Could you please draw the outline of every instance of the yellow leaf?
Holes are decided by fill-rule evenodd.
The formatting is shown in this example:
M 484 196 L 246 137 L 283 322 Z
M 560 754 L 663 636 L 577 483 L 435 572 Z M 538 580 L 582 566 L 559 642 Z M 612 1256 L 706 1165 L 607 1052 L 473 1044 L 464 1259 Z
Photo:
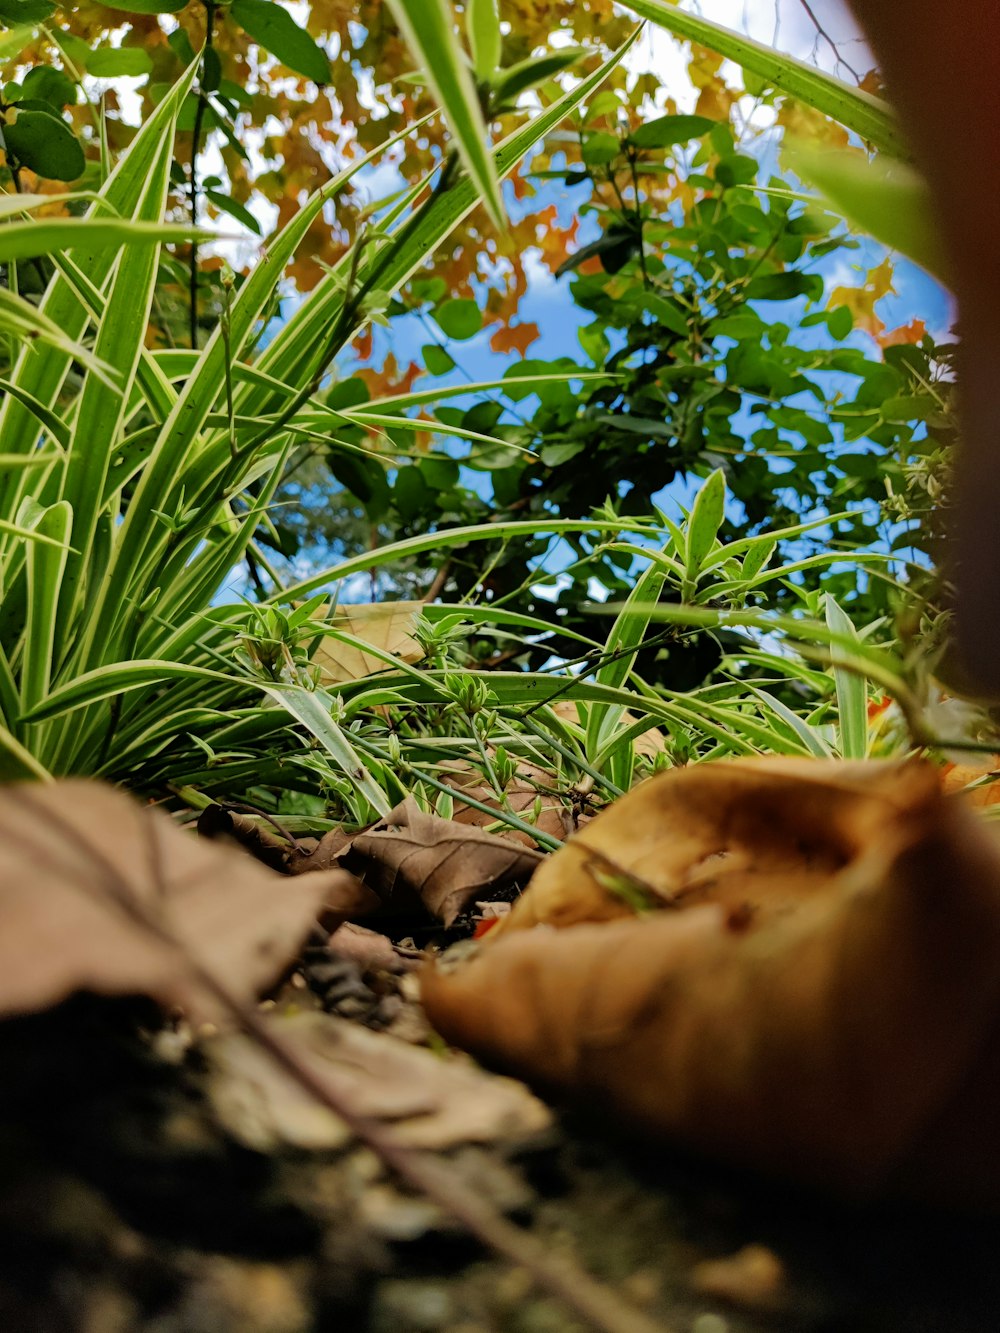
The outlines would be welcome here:
M 327 618 L 327 608 L 319 608 L 316 619 L 406 663 L 415 663 L 423 658 L 423 651 L 413 634 L 414 626 L 424 604 L 418 601 L 389 602 L 341 606 L 331 620 Z M 321 683 L 325 685 L 339 684 L 360 679 L 392 668 L 381 657 L 360 647 L 342 642 L 330 636 L 325 636 L 311 659 L 321 668 Z

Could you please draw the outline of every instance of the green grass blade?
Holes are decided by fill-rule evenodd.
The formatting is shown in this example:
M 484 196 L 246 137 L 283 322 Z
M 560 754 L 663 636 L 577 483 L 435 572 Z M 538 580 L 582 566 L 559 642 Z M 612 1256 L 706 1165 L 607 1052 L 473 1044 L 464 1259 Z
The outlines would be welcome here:
M 669 0 L 621 0 L 625 7 L 682 39 L 696 42 L 726 57 L 785 93 L 827 115 L 858 135 L 874 147 L 899 158 L 909 158 L 909 151 L 892 108 L 883 100 L 850 85 L 796 58 L 776 51 L 726 27 L 680 9 Z
M 320 742 L 341 772 L 353 782 L 380 815 L 389 815 L 391 808 L 382 790 L 374 780 L 344 731 L 331 717 L 334 702 L 322 689 L 312 692 L 296 686 L 276 687 L 261 685 L 262 691 L 285 710 Z
M 5 288 L 0 288 L 0 325 L 5 333 L 31 345 L 25 351 L 30 358 L 36 342 L 79 361 L 86 367 L 99 373 L 107 374 L 107 368 L 102 366 L 90 349 L 67 337 L 66 333 L 36 306 Z M 29 395 L 34 403 L 40 401 L 33 395 Z M 36 363 L 40 359 L 35 352 Z
M 435 194 L 413 214 L 404 219 L 358 276 L 360 281 L 386 293 L 398 290 L 427 260 L 455 227 L 470 214 L 479 200 L 476 189 L 470 180 L 461 180 L 447 190 Z M 329 348 L 327 335 L 342 307 L 341 275 L 324 278 L 278 333 L 262 359 L 262 367 L 281 380 L 303 384 L 339 348 Z M 530 149 L 582 105 L 617 66 L 638 37 L 638 29 L 607 62 L 544 111 L 506 138 L 493 152 L 499 179 L 505 178 Z M 244 404 L 241 410 L 261 413 L 267 405 L 257 397 L 251 407 Z M 356 332 L 352 328 L 343 340 L 347 341 Z
M 93 204 L 87 217 L 102 218 L 107 214 L 131 216 L 156 153 L 164 124 L 171 124 L 198 68 L 196 61 L 150 114 Z M 74 359 L 70 352 L 48 353 L 42 358 L 25 349 L 10 377 L 37 400 L 50 408 L 56 406 L 60 389 Z M 39 310 L 71 343 L 78 343 L 89 323 L 90 315 L 68 283 L 58 277 L 51 280 Z M 9 395 L 0 406 L 0 436 L 5 452 L 28 453 L 34 448 L 37 437 L 37 422 L 31 412 L 15 398 Z M 116 259 L 116 251 L 109 249 L 74 252 L 74 259 L 96 287 L 101 288 Z M 0 514 L 10 517 L 17 509 L 21 493 L 19 485 L 0 478 Z
M 829 759 L 833 757 L 830 749 L 816 729 L 812 727 L 802 718 L 780 700 L 765 690 L 749 685 L 748 687 L 767 709 L 771 711 L 787 725 L 798 736 L 811 754 L 820 759 Z
M 613 522 L 601 520 L 515 520 L 467 526 L 429 533 L 406 539 L 355 556 L 295 584 L 268 600 L 275 601 L 298 600 L 323 587 L 334 584 L 351 575 L 431 550 L 444 550 L 471 542 L 521 536 L 536 537 L 566 533 L 617 533 L 628 531 L 646 534 L 655 538 L 662 533 L 654 524 L 621 518 Z
M 219 671 L 176 662 L 147 659 L 108 664 L 80 675 L 52 691 L 22 715 L 21 721 L 27 723 L 45 720 L 153 684 L 162 684 L 168 681 L 190 679 L 219 682 L 232 686 L 236 678 Z
M 27 559 L 28 610 L 21 670 L 21 698 L 24 709 L 28 710 L 47 693 L 52 673 L 57 623 L 57 608 L 62 580 L 67 560 L 73 517 L 71 506 L 63 500 L 45 509 L 38 508 L 32 526 L 35 531 L 60 544 L 55 546 L 33 542 L 29 545 Z
M 92 550 L 107 477 L 121 435 L 126 410 L 143 349 L 158 272 L 158 249 L 130 244 L 122 250 L 110 280 L 95 343 L 95 355 L 112 367 L 117 383 L 113 388 L 88 373 L 81 391 L 60 496 L 72 505 L 75 557 L 66 567 L 59 603 L 59 638 L 68 646 L 73 629 L 74 612 L 85 591 L 92 595 Z M 173 155 L 174 123 L 168 120 L 161 128 L 159 150 L 153 158 L 130 225 L 156 233 L 166 203 Z M 92 626 L 94 608 L 87 610 Z
M 624 686 L 631 672 L 635 658 L 642 645 L 650 620 L 649 611 L 659 598 L 667 573 L 657 564 L 651 562 L 635 583 L 631 593 L 619 612 L 608 635 L 603 651 L 610 658 L 595 675 L 595 680 L 604 685 L 619 688 Z M 590 708 L 587 721 L 585 751 L 587 759 L 593 764 L 614 730 L 618 727 L 624 710 L 594 703 Z
M 22 403 L 35 416 L 39 423 L 61 450 L 69 448 L 70 432 L 62 418 L 13 381 L 0 377 L 0 392 L 11 395 Z M 37 460 L 37 455 L 14 455 L 13 458 L 23 458 L 24 463 Z
M 24 745 L 4 726 L 0 723 L 0 783 L 30 781 L 50 782 L 54 780 L 52 775 Z
M 84 250 L 89 254 L 101 249 L 146 246 L 184 242 L 196 239 L 217 239 L 217 235 L 187 225 L 166 223 L 146 223 L 117 218 L 103 218 L 98 220 L 53 218 L 8 224 L 0 228 L 0 264 L 46 256 L 62 250 Z
M 847 759 L 863 759 L 868 756 L 867 689 L 864 677 L 846 668 L 847 655 L 834 643 L 831 652 L 838 705 L 840 748 L 841 757 Z M 825 596 L 826 623 L 832 633 L 859 646 L 861 642 L 854 624 L 831 594 Z
M 455 32 L 451 0 L 388 0 L 408 47 L 420 58 L 423 72 L 444 115 L 459 155 L 496 228 L 504 229 L 504 211 L 496 167 L 487 143 L 487 132 L 473 77 Z
M 798 175 L 820 192 L 823 202 L 855 228 L 871 236 L 893 250 L 897 250 L 946 283 L 949 279 L 949 266 L 935 221 L 936 210 L 928 184 L 918 172 L 907 164 L 877 157 L 872 161 L 859 152 L 819 152 L 802 148 L 789 152 L 788 161 Z

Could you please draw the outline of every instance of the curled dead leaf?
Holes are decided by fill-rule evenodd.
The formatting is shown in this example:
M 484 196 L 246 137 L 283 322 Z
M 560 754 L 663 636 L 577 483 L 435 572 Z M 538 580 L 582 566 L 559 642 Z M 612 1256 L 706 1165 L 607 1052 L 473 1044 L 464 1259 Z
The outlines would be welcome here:
M 364 906 L 370 896 L 355 878 L 341 870 L 290 879 L 279 875 L 236 850 L 201 839 L 176 827 L 164 813 L 144 807 L 120 792 L 95 782 L 64 781 L 48 785 L 13 785 L 0 789 L 0 1016 L 48 1009 L 79 989 L 106 995 L 142 994 L 186 1009 L 195 1017 L 217 1020 L 224 1012 L 202 979 L 207 972 L 220 979 L 237 999 L 250 1000 L 277 977 L 292 957 L 324 904 L 331 904 L 341 920 Z
M 634 916 L 644 910 L 689 907 L 705 901 L 721 904 L 739 920 L 785 912 L 826 885 L 832 875 L 858 855 L 884 819 L 905 803 L 917 779 L 912 767 L 850 764 L 819 768 L 812 760 L 770 760 L 701 764 L 644 782 L 601 814 L 535 872 L 531 885 L 493 936 L 543 923 L 560 926 Z
M 416 893 L 429 911 L 449 926 L 464 908 L 486 890 L 497 891 L 513 883 L 526 883 L 541 858 L 540 853 L 474 827 L 426 813 L 410 797 L 394 809 L 387 818 L 353 839 L 342 855 L 342 862 L 387 901 L 400 891 Z
M 990 829 L 962 803 L 943 797 L 934 769 L 916 764 L 737 761 L 662 774 L 620 801 L 549 862 L 571 866 L 592 905 L 585 846 L 613 827 L 622 864 L 681 893 L 678 909 L 541 932 L 496 927 L 470 962 L 427 972 L 422 991 L 430 1019 L 447 1040 L 542 1087 L 567 1091 L 637 1127 L 735 1163 L 856 1196 L 889 1195 L 995 1208 L 1000 1205 L 1000 1160 L 995 1151 L 995 1124 L 1000 1105 L 1000 855 Z M 532 919 L 576 922 L 563 885 L 560 911 L 536 910 Z M 752 894 L 758 912 L 734 919 L 734 901 Z M 710 870 L 710 858 L 722 853 L 719 873 Z

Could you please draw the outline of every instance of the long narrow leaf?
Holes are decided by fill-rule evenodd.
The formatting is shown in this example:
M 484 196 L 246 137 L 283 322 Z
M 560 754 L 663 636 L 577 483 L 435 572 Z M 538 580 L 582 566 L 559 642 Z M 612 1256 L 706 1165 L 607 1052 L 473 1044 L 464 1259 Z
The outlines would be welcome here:
M 108 248 L 117 249 L 123 246 L 157 246 L 164 243 L 188 242 L 197 239 L 218 239 L 217 235 L 187 225 L 164 223 L 146 223 L 110 218 L 95 220 L 67 218 L 55 218 L 13 223 L 0 227 L 0 264 L 45 256 L 57 251 L 78 249 L 90 252 Z
M 444 115 L 459 154 L 494 224 L 501 230 L 504 225 L 504 211 L 496 168 L 487 144 L 487 133 L 473 78 L 455 32 L 450 0 L 388 0 L 409 48 L 419 55 L 424 74 Z
M 381 816 L 390 814 L 391 807 L 343 730 L 332 718 L 332 701 L 325 691 L 312 692 L 296 686 L 278 687 L 261 686 L 263 692 L 299 722 L 321 743 L 340 771 L 354 783 Z
M 883 100 L 850 85 L 794 57 L 774 50 L 726 27 L 680 9 L 668 0 L 620 0 L 625 7 L 683 39 L 697 42 L 735 62 L 775 87 L 836 120 L 873 146 L 896 157 L 908 158 L 909 151 L 892 108 Z
M 830 648 L 837 695 L 841 757 L 848 759 L 865 759 L 868 751 L 867 692 L 864 677 L 846 668 L 847 655 L 835 644 Z M 827 624 L 831 632 L 841 638 L 853 641 L 855 645 L 861 644 L 856 629 L 850 618 L 831 595 L 827 594 L 825 598 Z

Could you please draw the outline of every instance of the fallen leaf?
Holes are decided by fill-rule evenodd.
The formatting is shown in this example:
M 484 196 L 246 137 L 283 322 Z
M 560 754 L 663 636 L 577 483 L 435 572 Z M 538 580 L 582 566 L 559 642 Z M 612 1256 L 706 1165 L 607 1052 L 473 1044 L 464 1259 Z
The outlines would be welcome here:
M 413 1148 L 442 1151 L 460 1144 L 525 1141 L 549 1126 L 552 1117 L 548 1109 L 519 1082 L 484 1072 L 464 1058 L 444 1058 L 395 1038 L 327 1015 L 303 1014 L 267 1021 L 275 1036 L 317 1075 L 330 1079 L 357 1115 L 393 1123 L 396 1141 Z M 239 1034 L 227 1034 L 207 1040 L 202 1047 L 210 1068 L 209 1092 L 219 1119 L 240 1142 L 257 1152 L 269 1152 L 284 1144 L 309 1151 L 345 1148 L 355 1137 L 346 1124 L 293 1081 L 252 1038 Z
M 336 904 L 341 919 L 363 906 L 369 896 L 356 879 L 341 870 L 290 879 L 277 874 L 238 851 L 199 838 L 176 827 L 165 813 L 143 807 L 122 793 L 95 782 L 69 780 L 47 785 L 13 785 L 0 789 L 0 1015 L 25 1014 L 49 1008 L 80 989 L 107 995 L 143 994 L 186 1009 L 194 1017 L 218 1020 L 224 1011 L 199 976 L 199 970 L 219 978 L 238 999 L 249 1000 L 280 976 L 324 904 Z
M 398 601 L 366 604 L 341 604 L 326 623 L 408 664 L 422 660 L 423 651 L 413 634 L 415 623 L 423 608 L 423 603 L 418 601 Z M 391 669 L 382 658 L 359 647 L 339 641 L 331 636 L 325 636 L 313 653 L 312 660 L 320 669 L 320 683 L 324 685 L 341 684 Z M 316 621 L 322 623 L 328 614 L 327 609 L 320 606 L 315 615 Z
M 329 948 L 337 957 L 349 959 L 355 963 L 365 972 L 379 971 L 400 974 L 413 970 L 418 964 L 420 955 L 415 951 L 403 952 L 384 934 L 350 922 L 345 922 L 330 940 Z
M 260 823 L 246 815 L 218 804 L 212 803 L 200 812 L 197 823 L 197 832 L 201 837 L 211 841 L 229 842 L 242 848 L 264 864 L 277 871 L 287 874 L 290 851 L 288 844 L 281 838 L 261 827 Z
M 486 889 L 496 891 L 512 883 L 526 883 L 542 856 L 537 852 L 471 826 L 423 812 L 412 798 L 407 798 L 384 820 L 354 838 L 342 855 L 343 864 L 361 877 L 381 898 L 390 900 L 400 891 L 416 893 L 430 912 L 449 926 L 465 907 Z
M 1000 781 L 984 781 L 1000 774 L 1000 754 L 979 756 L 975 759 L 964 762 L 946 764 L 940 771 L 943 790 L 949 794 L 961 794 L 962 798 L 975 806 L 986 807 L 1000 802 Z
M 640 784 L 587 825 L 560 852 L 540 865 L 528 888 L 492 936 L 542 923 L 558 926 L 636 916 L 637 912 L 686 907 L 709 900 L 746 919 L 784 912 L 825 885 L 832 874 L 846 865 L 912 788 L 912 769 L 896 767 L 892 781 L 880 765 L 841 765 L 821 783 L 812 761 L 771 760 L 767 761 L 710 763 L 675 770 Z
M 711 890 L 692 895 L 693 906 L 560 930 L 505 932 L 518 910 L 492 930 L 470 961 L 426 971 L 422 991 L 429 1018 L 446 1039 L 484 1060 L 546 1088 L 570 1092 L 604 1117 L 742 1165 L 856 1197 L 883 1195 L 991 1208 L 1000 1207 L 1000 1158 L 994 1149 L 1000 1100 L 1000 852 L 991 829 L 971 809 L 941 793 L 937 773 L 930 765 L 773 760 L 700 765 L 655 777 L 612 807 L 552 860 L 584 866 L 578 844 L 614 822 L 622 837 L 617 856 L 649 877 L 655 873 L 654 832 L 677 885 L 719 852 L 748 853 L 732 877 L 752 886 L 760 911 L 756 920 L 733 922 L 731 905 L 713 901 Z M 806 892 L 795 886 L 794 866 L 806 869 Z M 628 836 L 627 809 L 642 813 Z M 716 881 L 725 900 L 725 874 Z
M 508 810 L 529 822 L 542 833 L 563 840 L 590 817 L 575 812 L 569 802 L 552 789 L 556 781 L 553 775 L 532 764 L 521 761 L 514 776 L 503 790 Z M 494 811 L 500 811 L 500 803 L 493 788 L 484 782 L 480 771 L 469 763 L 449 762 L 442 765 L 441 776 L 457 793 L 470 796 Z M 496 824 L 496 816 L 458 800 L 454 805 L 453 819 L 456 823 L 482 828 Z M 535 848 L 538 844 L 528 834 L 510 827 L 501 827 L 496 830 L 498 836 Z

